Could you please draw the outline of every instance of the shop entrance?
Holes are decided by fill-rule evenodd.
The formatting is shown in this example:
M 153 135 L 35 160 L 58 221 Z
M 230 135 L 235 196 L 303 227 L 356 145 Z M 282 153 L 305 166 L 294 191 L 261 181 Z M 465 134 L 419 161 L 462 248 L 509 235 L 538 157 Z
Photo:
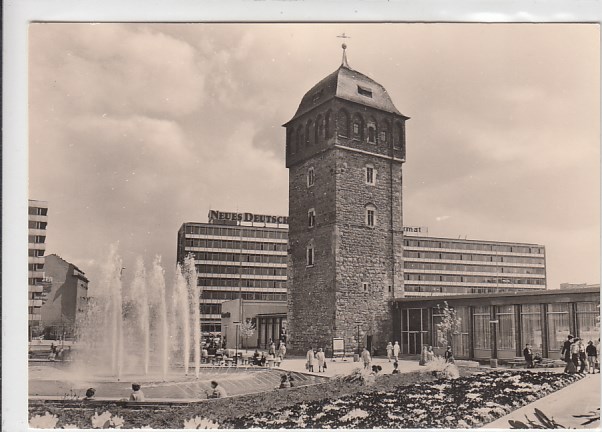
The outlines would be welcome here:
M 402 353 L 415 355 L 420 354 L 423 345 L 429 344 L 428 323 L 428 310 L 420 308 L 401 309 L 401 319 Z

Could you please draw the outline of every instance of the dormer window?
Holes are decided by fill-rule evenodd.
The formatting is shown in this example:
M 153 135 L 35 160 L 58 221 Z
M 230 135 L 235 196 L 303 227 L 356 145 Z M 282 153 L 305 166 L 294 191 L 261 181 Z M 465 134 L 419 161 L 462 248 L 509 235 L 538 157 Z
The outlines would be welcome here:
M 372 90 L 368 89 L 369 88 L 363 87 L 358 85 L 357 90 L 358 94 L 359 94 L 366 97 L 372 98 Z

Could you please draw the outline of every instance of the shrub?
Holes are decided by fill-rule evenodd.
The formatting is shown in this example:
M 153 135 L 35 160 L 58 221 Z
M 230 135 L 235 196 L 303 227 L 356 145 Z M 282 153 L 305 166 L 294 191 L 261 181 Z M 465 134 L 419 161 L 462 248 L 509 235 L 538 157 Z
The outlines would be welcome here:
M 459 378 L 459 371 L 456 365 L 453 363 L 446 362 L 445 359 L 439 356 L 435 356 L 433 360 L 427 363 L 425 369 L 422 371 L 426 373 L 431 373 L 438 378 L 451 379 L 455 379 Z

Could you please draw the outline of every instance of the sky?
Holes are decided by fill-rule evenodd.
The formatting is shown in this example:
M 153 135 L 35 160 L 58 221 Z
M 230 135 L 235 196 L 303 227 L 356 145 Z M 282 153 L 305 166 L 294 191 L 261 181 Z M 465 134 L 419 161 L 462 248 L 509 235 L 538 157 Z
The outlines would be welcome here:
M 183 222 L 206 222 L 208 209 L 286 215 L 288 210 L 288 173 L 284 163 L 285 130 L 280 126 L 291 119 L 306 91 L 341 65 L 341 39 L 335 36 L 345 32 L 349 65 L 385 86 L 398 110 L 407 116 L 407 161 L 404 166 L 404 226 L 427 226 L 431 236 L 536 243 L 546 246 L 548 288 L 557 288 L 561 282 L 600 283 L 600 65 L 599 26 L 586 24 L 31 24 L 29 34 L 29 198 L 50 202 L 46 254 L 55 253 L 81 268 L 90 279 L 90 295 L 96 295 L 111 244 L 117 243 L 124 262 L 126 284 L 132 276 L 136 258 L 141 256 L 149 268 L 155 255 L 161 255 L 168 281 L 173 278 L 178 230 Z

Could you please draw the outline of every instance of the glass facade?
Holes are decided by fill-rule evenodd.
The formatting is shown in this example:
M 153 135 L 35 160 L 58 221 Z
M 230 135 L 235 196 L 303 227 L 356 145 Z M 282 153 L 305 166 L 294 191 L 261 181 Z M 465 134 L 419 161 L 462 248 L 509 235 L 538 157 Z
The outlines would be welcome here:
M 474 322 L 474 348 L 482 350 L 491 350 L 491 327 L 490 329 L 491 314 L 489 306 L 479 306 L 474 308 L 473 318 Z
M 538 304 L 533 305 L 522 305 L 520 314 L 521 324 L 522 345 L 530 344 L 533 352 L 543 353 L 543 328 L 541 320 L 541 314 L 542 306 Z
M 577 335 L 584 340 L 586 344 L 591 340 L 595 343 L 600 337 L 600 315 L 599 302 L 598 304 L 591 302 L 581 302 L 576 303 Z
M 568 334 L 570 334 L 570 324 L 569 309 L 570 305 L 567 303 L 556 303 L 554 304 L 548 304 L 546 313 L 548 330 L 548 349 L 550 353 L 555 352 L 559 354 L 561 351 L 563 344 L 566 339 Z
M 430 345 L 428 318 L 428 310 L 420 308 L 402 309 L 401 326 L 402 353 L 407 354 L 420 354 L 423 345 Z
M 497 348 L 500 350 L 516 350 L 516 328 L 514 306 L 497 306 L 497 313 L 498 326 L 497 337 Z

